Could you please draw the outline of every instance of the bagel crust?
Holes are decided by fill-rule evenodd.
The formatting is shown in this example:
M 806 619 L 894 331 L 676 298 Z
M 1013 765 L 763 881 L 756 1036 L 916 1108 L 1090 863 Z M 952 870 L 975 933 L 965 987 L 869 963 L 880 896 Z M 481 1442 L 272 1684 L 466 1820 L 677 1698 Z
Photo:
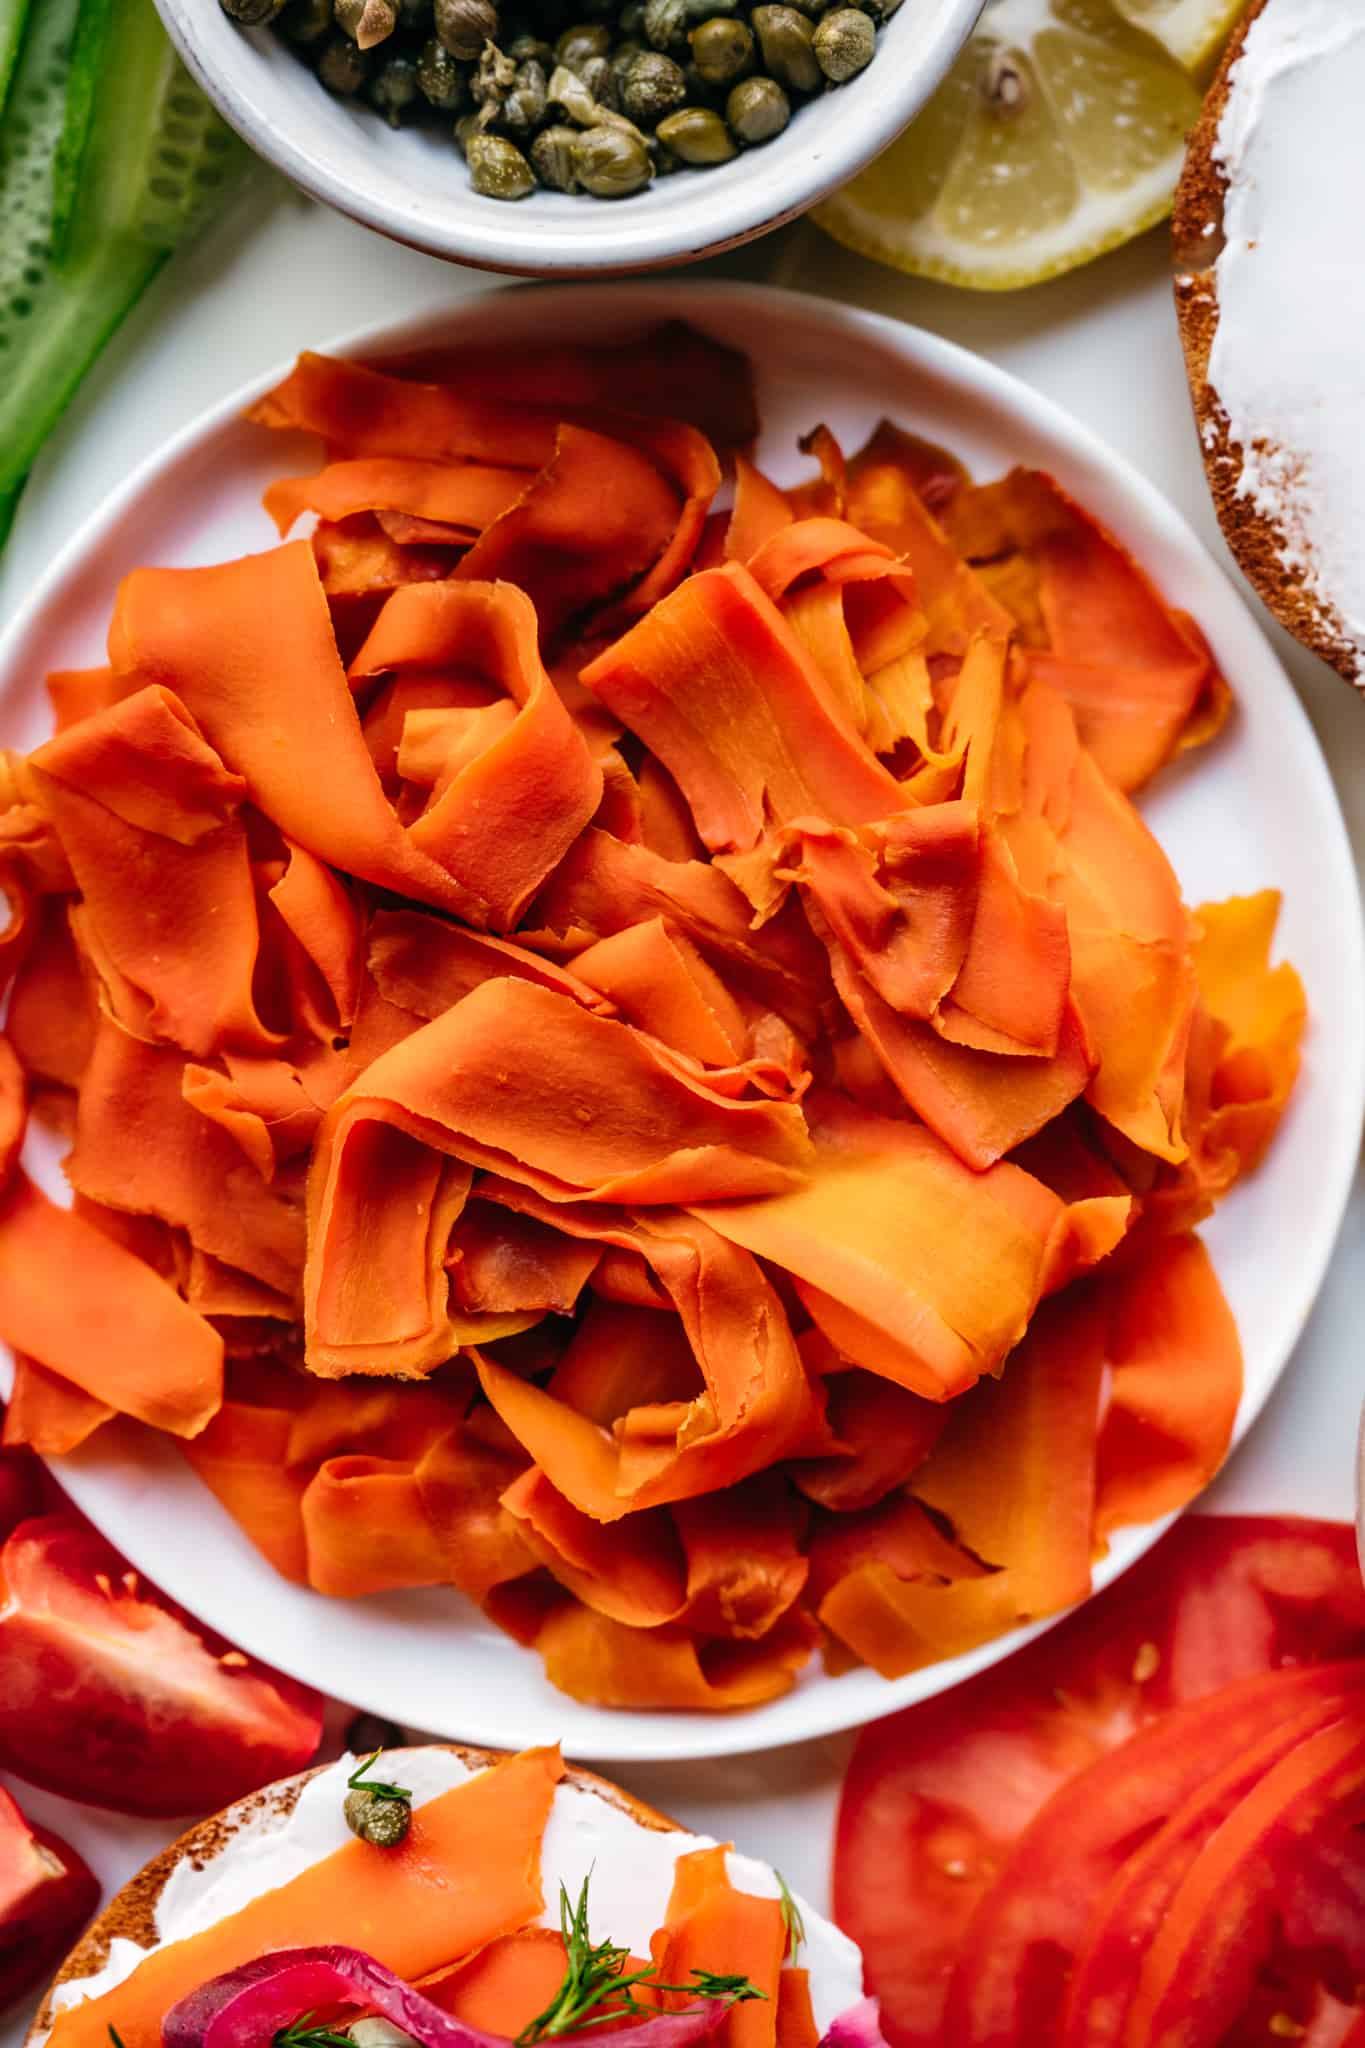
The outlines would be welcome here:
M 1266 8 L 1285 0 L 1252 0 L 1209 88 L 1200 119 L 1191 133 L 1172 218 L 1175 303 L 1204 464 L 1219 523 L 1238 564 L 1269 610 L 1296 638 L 1358 687 L 1365 686 L 1361 653 L 1324 597 L 1308 588 L 1289 564 L 1303 551 L 1292 534 L 1257 498 L 1240 490 L 1246 455 L 1244 443 L 1236 438 L 1220 396 L 1209 380 L 1210 360 L 1220 315 L 1216 265 L 1225 245 L 1225 203 L 1229 185 L 1219 157 L 1219 135 L 1249 30 Z M 1245 345 L 1256 348 L 1258 337 L 1249 333 Z

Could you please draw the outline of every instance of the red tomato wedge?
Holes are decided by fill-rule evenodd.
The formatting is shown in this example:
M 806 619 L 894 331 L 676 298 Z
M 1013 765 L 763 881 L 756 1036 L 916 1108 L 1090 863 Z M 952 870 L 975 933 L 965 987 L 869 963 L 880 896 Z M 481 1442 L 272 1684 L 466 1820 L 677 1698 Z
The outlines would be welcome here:
M 1275 1676 L 1226 1689 L 1206 1705 L 1216 1750 L 1228 1760 L 1222 1769 L 1213 1768 L 1168 1821 L 1124 1862 L 1090 1914 L 1083 1949 L 1071 1973 L 1057 2035 L 1058 2048 L 1121 2048 L 1140 1985 L 1146 1956 L 1183 1881 L 1218 1830 L 1231 1820 L 1271 1769 L 1308 1739 L 1346 1715 L 1361 1726 L 1365 1664 Z M 1348 1901 L 1346 1928 L 1332 1908 L 1331 1879 L 1350 1881 L 1362 1875 L 1347 1856 L 1330 1869 L 1327 1850 L 1305 1857 L 1293 1875 L 1292 1912 L 1285 1915 L 1289 1945 L 1307 1950 L 1343 1947 L 1342 1931 L 1354 1932 L 1357 1948 L 1365 1941 L 1360 1896 Z M 1260 1737 L 1248 1741 L 1231 1697 L 1260 1694 Z M 1153 1732 L 1171 1728 L 1181 1718 L 1172 1713 Z M 1278 1689 L 1278 1699 L 1266 1699 L 1266 1686 Z M 1213 1766 L 1206 1751 L 1195 1760 Z
M 1275 1935 L 1277 1890 L 1287 1863 L 1325 1817 L 1365 1819 L 1365 1716 L 1356 1704 L 1330 1725 L 1305 1738 L 1267 1772 L 1202 1849 L 1174 1894 L 1144 1961 L 1137 1996 L 1128 2017 L 1125 2048 L 1217 2048 L 1237 2018 Z
M 43 1977 L 62 1957 L 99 1900 L 99 1886 L 79 1855 L 58 1837 L 30 1824 L 12 1798 L 0 1789 L 0 2009 Z
M 1181 1850 L 1189 1843 L 1186 1862 L 1268 1770 L 1302 1740 L 1365 1699 L 1365 1661 L 1277 1673 L 1235 1682 L 1204 1701 L 1172 1710 L 1058 1790 L 1019 1840 L 970 1921 L 948 1993 L 944 2032 L 959 2048 L 1025 2048 L 1057 2037 L 1058 2018 L 1079 1950 L 1088 1939 L 1097 1900 L 1109 1885 L 1123 1894 L 1123 1910 L 1112 1914 L 1114 1946 L 1137 1962 L 1180 1878 Z M 1117 2031 L 1107 2031 L 1118 2005 L 1113 1968 L 1076 2037 L 1077 2048 L 1123 2040 L 1120 2010 Z M 1148 1883 L 1138 1894 L 1123 1888 L 1135 1864 L 1144 1864 Z M 1133 1844 L 1157 1829 L 1146 1850 L 1132 1857 Z
M 279 1675 L 207 1632 L 143 1581 L 95 1531 L 69 1511 L 22 1522 L 0 1550 L 0 1765 L 49 1790 L 125 1813 L 168 1817 L 214 1809 L 310 1762 L 321 1736 L 323 1700 L 309 1688 Z
M 1125 1578 L 1003 1665 L 862 1733 L 845 1783 L 835 1840 L 835 1916 L 861 1947 L 891 2048 L 956 2048 L 964 2037 L 945 2024 L 950 1984 L 973 1918 L 1019 1842 L 1055 1794 L 1161 1716 L 1259 1674 L 1365 1655 L 1365 1601 L 1352 1532 L 1343 1525 L 1275 1518 L 1188 1516 Z M 1089 1843 L 1106 1883 L 1103 1815 Z M 1052 1905 L 1069 1899 L 1063 1872 Z

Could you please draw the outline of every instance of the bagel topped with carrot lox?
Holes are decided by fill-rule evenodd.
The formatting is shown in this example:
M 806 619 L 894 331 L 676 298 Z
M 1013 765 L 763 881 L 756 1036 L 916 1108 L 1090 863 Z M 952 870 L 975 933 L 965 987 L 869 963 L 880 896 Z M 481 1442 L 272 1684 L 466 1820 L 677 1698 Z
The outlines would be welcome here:
M 629 2029 L 645 2048 L 884 2048 L 874 2002 L 863 1998 L 861 1957 L 853 1943 L 794 1896 L 774 1869 L 686 1831 L 602 1779 L 566 1766 L 553 1748 L 506 1756 L 434 1744 L 341 1761 L 276 1785 L 190 1831 L 119 1895 L 68 1959 L 34 2024 L 27 2048 L 530 2048 Z

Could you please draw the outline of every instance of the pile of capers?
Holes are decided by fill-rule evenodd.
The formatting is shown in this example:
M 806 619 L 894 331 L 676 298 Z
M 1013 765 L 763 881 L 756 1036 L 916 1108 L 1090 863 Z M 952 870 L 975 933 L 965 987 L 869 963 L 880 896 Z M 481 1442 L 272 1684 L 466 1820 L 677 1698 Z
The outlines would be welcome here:
M 474 190 L 494 199 L 519 200 L 540 187 L 610 200 L 642 191 L 658 175 L 721 164 L 783 132 L 800 104 L 857 76 L 875 55 L 878 26 L 902 0 L 611 0 L 219 0 L 227 15 L 247 27 L 270 25 L 315 69 L 321 84 L 338 96 L 368 100 L 394 127 L 418 120 L 448 124 L 467 162 Z

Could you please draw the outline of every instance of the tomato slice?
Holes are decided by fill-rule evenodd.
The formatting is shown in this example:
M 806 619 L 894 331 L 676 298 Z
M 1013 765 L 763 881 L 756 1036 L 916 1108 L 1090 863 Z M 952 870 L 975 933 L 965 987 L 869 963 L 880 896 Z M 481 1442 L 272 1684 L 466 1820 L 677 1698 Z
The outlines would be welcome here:
M 1216 2048 L 1240 2013 L 1276 1931 L 1276 1901 L 1286 1863 L 1328 1815 L 1359 1818 L 1365 1801 L 1365 1715 L 1356 1703 L 1335 1722 L 1306 1737 L 1267 1772 L 1205 1844 L 1174 1893 L 1157 1934 L 1147 1950 L 1125 2033 L 1126 2048 Z
M 0 1766 L 57 1793 L 133 1815 L 171 1816 L 214 1809 L 310 1762 L 321 1738 L 322 1696 L 256 1662 L 206 1631 L 139 1578 L 99 1535 L 72 1512 L 23 1521 L 0 1551 Z
M 944 2024 L 948 1988 L 968 1925 L 1014 1845 L 1056 1791 L 1168 1709 L 1197 1701 L 1238 1679 L 1365 1654 L 1365 1600 L 1352 1531 L 1344 1525 L 1285 1518 L 1186 1516 L 1134 1570 L 1014 1657 L 954 1690 L 862 1732 L 844 1787 L 836 1835 L 834 1885 L 835 1914 L 864 1952 L 870 1989 L 882 2000 L 883 2027 L 893 2048 L 958 2048 Z
M 12 1798 L 0 1789 L 0 2008 L 44 1977 L 59 1962 L 99 1901 L 99 1885 L 78 1854 L 57 1836 L 30 1824 Z
M 1163 1825 L 1124 1860 L 1137 1832 L 1115 1842 L 1115 1870 L 1107 1889 L 1083 1921 L 1084 1946 L 1066 1984 L 1065 2009 L 1057 2029 L 1058 2048 L 1116 2048 L 1124 2041 L 1128 2016 L 1136 1998 L 1144 1955 L 1156 1936 L 1180 1884 L 1209 1840 L 1274 1766 L 1313 1733 L 1341 1718 L 1345 1709 L 1360 1713 L 1365 1686 L 1365 1664 L 1274 1675 L 1224 1689 L 1204 1706 L 1183 1711 L 1205 1719 L 1205 1741 L 1190 1753 L 1185 1797 Z M 1110 1759 L 1111 1766 L 1129 1758 L 1136 1768 L 1143 1741 L 1173 1733 L 1184 1715 L 1173 1712 Z M 1067 1790 L 1074 1795 L 1097 1773 L 1091 1771 Z M 1306 1947 L 1315 1946 L 1323 1928 L 1316 1924 Z M 973 1924 L 968 1944 L 979 1932 L 984 1913 Z M 1082 1945 L 1073 1938 L 1068 1951 L 1068 1962 Z M 1028 1841 L 1027 1835 L 1015 1855 L 1018 1863 Z
M 1171 1893 L 1178 1882 L 1177 1851 L 1189 1839 L 1188 1863 L 1217 1824 L 1272 1765 L 1308 1733 L 1339 1717 L 1354 1695 L 1365 1695 L 1364 1662 L 1278 1672 L 1235 1682 L 1205 1700 L 1172 1710 L 1059 1788 L 1017 1842 L 965 1931 L 945 2010 L 944 2034 L 961 2048 L 1026 2048 L 1057 2037 L 1059 2013 L 1078 1951 L 1093 1944 L 1094 1902 L 1133 1870 L 1133 1845 L 1155 1829 L 1154 1842 L 1173 1837 L 1170 1852 L 1117 1913 L 1109 1969 L 1096 1972 L 1094 2030 L 1077 2033 L 1079 2048 L 1122 2039 L 1121 2011 L 1116 2032 L 1104 2031 L 1115 2012 L 1115 1981 L 1134 1946 L 1159 1923 L 1163 1901 L 1158 1880 L 1169 1871 Z M 1150 1903 L 1151 1920 L 1133 1915 L 1137 1901 Z

